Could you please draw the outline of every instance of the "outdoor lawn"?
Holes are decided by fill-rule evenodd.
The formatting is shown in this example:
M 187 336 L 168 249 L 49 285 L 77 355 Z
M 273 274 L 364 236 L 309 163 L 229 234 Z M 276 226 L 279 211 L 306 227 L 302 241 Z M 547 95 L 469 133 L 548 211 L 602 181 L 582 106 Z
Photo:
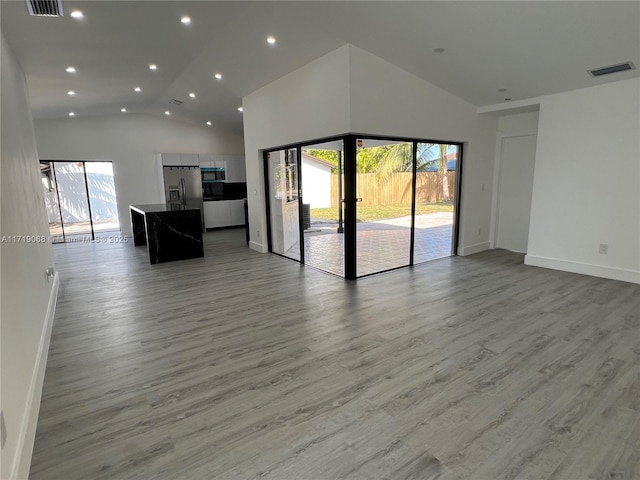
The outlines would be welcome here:
M 410 215 L 411 211 L 410 205 L 404 204 L 389 204 L 391 205 L 368 206 L 357 206 L 357 217 L 359 221 L 371 221 L 388 219 L 402 217 Z M 416 204 L 416 215 L 443 212 L 453 212 L 453 204 L 440 202 L 439 203 L 421 204 Z M 315 219 L 330 220 L 338 221 L 338 212 L 337 208 L 317 208 L 311 210 L 311 217 Z

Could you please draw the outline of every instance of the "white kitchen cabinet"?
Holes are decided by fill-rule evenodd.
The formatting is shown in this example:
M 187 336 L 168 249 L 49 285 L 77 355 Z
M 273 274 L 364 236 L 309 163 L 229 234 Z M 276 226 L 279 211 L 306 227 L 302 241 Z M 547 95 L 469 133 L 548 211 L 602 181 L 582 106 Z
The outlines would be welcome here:
M 162 154 L 159 154 L 161 160 L 161 164 L 164 166 L 180 166 L 181 164 L 181 158 L 180 154 L 179 154 L 160 153 Z
M 204 214 L 205 228 L 216 228 L 245 225 L 244 206 L 244 200 L 221 200 L 219 201 L 205 201 L 203 206 Z
M 159 154 L 162 166 L 199 166 L 199 158 L 198 154 L 182 154 L 164 153 Z
M 241 182 L 246 182 L 246 178 L 244 156 L 226 156 L 226 182 L 234 183 Z
M 198 156 L 200 168 L 213 168 L 213 155 L 209 154 L 200 154 Z
M 228 201 L 230 209 L 230 225 L 234 226 L 243 225 L 245 224 L 244 204 L 244 200 L 230 200 Z
M 205 201 L 203 206 L 204 208 L 205 228 L 212 228 L 225 227 L 230 225 L 230 206 L 228 201 Z
M 199 158 L 198 154 L 180 154 L 181 165 L 184 166 L 199 166 Z
M 212 166 L 215 168 L 221 168 L 226 170 L 226 160 L 225 162 L 224 158 L 214 158 L 214 159 L 212 162 Z

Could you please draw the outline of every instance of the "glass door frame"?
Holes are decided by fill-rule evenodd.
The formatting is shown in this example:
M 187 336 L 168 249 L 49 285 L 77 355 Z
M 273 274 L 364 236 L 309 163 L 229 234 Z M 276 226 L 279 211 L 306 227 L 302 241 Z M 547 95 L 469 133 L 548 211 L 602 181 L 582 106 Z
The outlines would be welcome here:
M 81 163 L 85 187 L 87 206 L 91 231 L 91 241 L 95 241 L 95 232 L 94 227 L 93 214 L 89 189 L 89 185 L 86 168 L 86 163 L 91 163 L 94 161 L 54 160 L 39 160 L 39 163 L 46 163 L 50 165 L 53 173 L 53 179 L 55 184 L 56 196 L 58 203 L 58 207 L 60 214 L 60 218 L 62 234 L 62 242 L 55 242 L 58 243 L 66 243 L 67 241 L 65 231 L 65 223 L 62 217 L 62 209 L 58 185 L 57 174 L 54 164 L 73 163 Z M 94 162 L 110 163 L 113 170 L 113 162 L 108 160 L 100 160 Z M 69 234 L 70 238 L 77 235 Z
M 305 146 L 336 141 L 343 141 L 343 153 L 342 157 L 344 185 L 343 193 L 344 201 L 344 252 L 345 266 L 344 279 L 353 280 L 397 269 L 414 266 L 417 165 L 417 145 L 425 143 L 447 145 L 454 145 L 458 148 L 453 204 L 454 213 L 450 256 L 456 256 L 459 240 L 459 230 L 462 174 L 463 170 L 464 144 L 461 142 L 380 135 L 350 133 L 301 142 L 262 150 L 265 193 L 265 210 L 267 222 L 267 240 L 269 252 L 305 264 L 304 258 L 303 197 L 304 186 L 302 175 L 302 150 Z M 409 264 L 361 276 L 357 275 L 357 139 L 412 143 L 411 217 L 410 249 Z M 300 261 L 273 252 L 271 224 L 268 153 L 296 148 L 297 152 L 300 246 Z

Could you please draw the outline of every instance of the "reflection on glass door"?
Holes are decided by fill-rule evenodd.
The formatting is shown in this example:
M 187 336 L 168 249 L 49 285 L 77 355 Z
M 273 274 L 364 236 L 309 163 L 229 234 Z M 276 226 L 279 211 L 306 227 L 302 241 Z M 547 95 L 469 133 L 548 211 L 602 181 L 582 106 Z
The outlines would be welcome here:
M 50 233 L 54 244 L 70 240 L 91 240 L 108 232 L 119 232 L 119 223 L 112 166 L 111 162 L 44 162 L 40 163 L 46 206 L 48 212 Z
M 344 277 L 345 271 L 345 264 L 343 202 L 344 197 L 343 162 L 343 144 L 341 140 L 302 147 L 302 198 L 304 216 L 308 214 L 308 218 L 303 218 L 305 258 L 305 264 L 339 276 Z
M 414 264 L 420 263 L 452 255 L 455 218 L 455 206 L 456 174 L 459 163 L 459 146 L 450 144 L 430 143 L 417 143 L 416 201 L 414 249 Z
M 360 139 L 357 141 L 356 210 L 356 265 L 358 277 L 409 265 L 411 248 L 413 176 L 413 143 L 380 140 Z
M 40 165 L 42 185 L 43 185 L 45 203 L 48 217 L 50 238 L 53 243 L 59 243 L 64 241 L 62 226 L 62 218 L 55 177 L 53 163 L 49 162 L 41 162 Z
M 300 216 L 297 149 L 288 149 L 267 153 L 269 203 L 271 246 L 273 252 L 298 261 L 302 260 L 301 255 Z
M 93 239 L 87 184 L 83 164 L 83 162 L 53 162 L 61 210 L 63 229 L 63 233 L 65 237 L 77 236 L 89 240 Z
M 114 176 L 111 162 L 84 162 L 86 172 L 86 176 L 93 228 L 95 236 L 99 236 L 107 232 L 116 232 L 120 230 L 115 191 Z

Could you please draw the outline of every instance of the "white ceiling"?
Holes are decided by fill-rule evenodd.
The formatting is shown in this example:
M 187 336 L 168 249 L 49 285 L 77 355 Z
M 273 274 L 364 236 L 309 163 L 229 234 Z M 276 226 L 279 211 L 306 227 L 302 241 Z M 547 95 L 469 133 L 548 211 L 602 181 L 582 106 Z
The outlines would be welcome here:
M 344 44 L 354 44 L 478 106 L 500 103 L 507 97 L 513 101 L 639 76 L 639 69 L 594 79 L 585 70 L 630 60 L 640 67 L 640 1 L 498 2 L 302 1 L 298 2 L 192 1 L 63 1 L 65 18 L 30 17 L 24 0 L 0 1 L 2 31 L 27 75 L 34 118 L 67 117 L 70 110 L 81 116 L 119 113 L 122 107 L 129 112 L 144 112 L 162 116 L 166 109 L 176 118 L 202 123 L 211 120 L 216 127 L 241 132 L 243 115 L 237 111 L 242 97 Z M 82 10 L 85 17 L 79 21 L 68 16 L 72 9 Z M 278 39 L 272 48 L 265 41 L 270 33 Z M 167 103 L 173 98 L 186 102 L 178 108 Z M 188 14 L 193 22 L 186 27 L 179 20 Z M 68 64 L 77 67 L 74 75 L 64 72 Z M 218 71 L 224 75 L 222 82 L 214 79 L 213 74 Z M 149 70 L 148 63 L 158 64 L 156 73 Z M 437 46 L 446 49 L 443 53 L 432 52 Z M 196 99 L 189 99 L 188 92 L 196 92 Z M 68 90 L 77 91 L 74 97 L 66 95 Z M 132 91 L 140 85 L 142 93 Z

